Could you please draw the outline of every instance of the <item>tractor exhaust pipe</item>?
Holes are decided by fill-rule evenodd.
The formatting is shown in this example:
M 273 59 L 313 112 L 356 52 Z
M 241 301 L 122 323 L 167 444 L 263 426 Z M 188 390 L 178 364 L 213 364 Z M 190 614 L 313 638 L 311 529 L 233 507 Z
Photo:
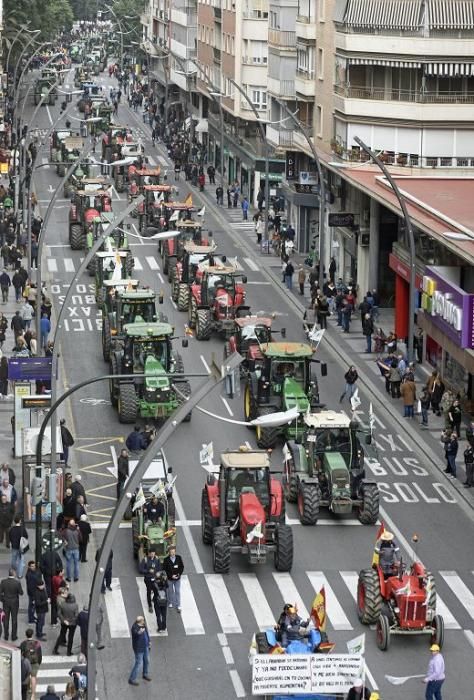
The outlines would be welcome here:
M 219 477 L 219 500 L 220 504 L 219 513 L 219 525 L 224 526 L 226 522 L 226 515 L 225 500 L 226 494 L 225 483 L 226 485 L 225 479 L 224 470 L 221 470 Z

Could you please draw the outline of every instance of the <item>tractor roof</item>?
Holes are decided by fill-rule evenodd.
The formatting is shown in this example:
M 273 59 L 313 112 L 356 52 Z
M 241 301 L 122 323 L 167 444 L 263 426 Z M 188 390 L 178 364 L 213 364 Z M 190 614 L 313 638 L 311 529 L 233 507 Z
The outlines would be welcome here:
M 184 250 L 191 255 L 196 254 L 196 255 L 201 254 L 210 254 L 217 249 L 217 245 L 214 240 L 211 245 L 206 246 L 197 244 L 192 241 L 187 241 L 184 245 Z
M 102 258 L 108 258 L 112 260 L 118 255 L 122 258 L 126 258 L 129 252 L 125 251 L 121 251 L 117 250 L 118 251 L 110 251 L 112 252 L 104 251 L 98 251 L 96 254 L 97 257 Z
M 166 208 L 168 208 L 178 210 L 197 211 L 197 208 L 192 205 L 189 205 L 184 202 L 176 202 L 172 201 L 174 202 L 169 202 L 163 203 Z
M 235 324 L 241 328 L 248 326 L 259 326 L 272 327 L 273 319 L 269 317 L 251 316 L 236 318 L 235 320 Z
M 125 324 L 125 331 L 129 337 L 144 339 L 152 339 L 157 337 L 170 336 L 172 335 L 174 331 L 172 326 L 168 323 L 158 322 L 147 323 L 143 322 Z
M 138 169 L 135 171 L 136 175 L 141 176 L 153 176 L 151 177 L 159 176 L 161 172 L 160 167 L 155 167 L 157 168 L 144 168 Z M 167 186 L 170 187 L 171 189 L 171 186 Z
M 221 454 L 221 463 L 224 468 L 253 469 L 264 469 L 270 467 L 270 459 L 268 453 L 264 451 L 229 451 Z
M 187 220 L 178 220 L 176 223 L 176 227 L 177 229 L 196 228 L 201 228 L 202 226 L 201 222 L 196 221 L 189 219 L 185 219 Z
M 172 186 L 163 184 L 159 185 L 154 184 L 156 185 L 144 185 L 144 191 L 159 192 L 169 192 L 171 191 L 171 187 Z M 144 172 L 142 171 L 138 171 L 137 169 L 136 174 L 140 175 Z M 151 171 L 145 174 L 151 175 Z M 159 175 L 159 170 L 158 173 Z
M 206 266 L 206 263 L 204 262 L 201 268 L 207 275 L 236 275 L 241 274 L 239 270 L 235 267 L 228 265 L 222 265 Z
M 328 428 L 349 428 L 351 424 L 350 418 L 342 411 L 325 410 L 317 413 L 304 414 L 304 420 L 307 426 L 321 429 Z
M 297 359 L 301 358 L 312 357 L 313 353 L 313 350 L 310 345 L 304 343 L 294 342 L 272 342 L 262 345 L 261 349 L 266 357 L 275 358 Z
M 121 280 L 104 280 L 103 283 L 104 287 L 108 287 L 115 288 L 119 291 L 123 290 L 132 291 L 131 287 L 135 288 L 139 285 L 139 280 L 133 279 L 125 279 Z
M 132 302 L 134 301 L 153 300 L 157 297 L 153 290 L 139 289 L 131 289 L 125 288 L 118 290 L 120 299 Z

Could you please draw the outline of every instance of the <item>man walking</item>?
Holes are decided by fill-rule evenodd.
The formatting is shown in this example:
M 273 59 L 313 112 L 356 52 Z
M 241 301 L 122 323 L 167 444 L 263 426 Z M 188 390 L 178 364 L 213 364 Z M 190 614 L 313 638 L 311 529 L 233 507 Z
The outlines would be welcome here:
M 60 422 L 61 438 L 63 446 L 63 451 L 62 455 L 65 463 L 65 467 L 68 467 L 69 448 L 74 445 L 74 439 L 69 429 L 67 428 L 65 419 L 61 419 Z
M 50 321 L 47 316 L 47 314 L 43 313 L 40 323 L 40 347 L 42 350 L 46 350 L 47 343 L 49 334 L 51 330 L 51 325 Z
M 344 391 L 341 395 L 339 400 L 340 404 L 346 398 L 350 401 L 356 389 L 356 382 L 358 378 L 358 374 L 356 370 L 355 366 L 351 365 L 348 370 L 344 376 L 345 380 L 345 387 Z
M 25 576 L 25 580 L 28 599 L 29 601 L 27 615 L 29 624 L 35 624 L 35 598 L 38 581 L 42 578 L 41 573 L 36 570 L 36 562 L 32 560 L 28 562 L 27 569 Z
M 66 579 L 69 583 L 71 580 L 71 569 L 73 564 L 74 581 L 77 582 L 79 579 L 79 554 L 80 532 L 73 518 L 70 518 L 67 528 L 65 528 L 62 534 L 66 559 Z
M 170 608 L 175 607 L 179 614 L 181 611 L 180 589 L 181 579 L 184 569 L 183 562 L 181 556 L 176 555 L 176 549 L 175 545 L 171 545 L 168 550 L 169 554 L 163 561 L 163 569 L 167 575 L 170 587 L 169 594 L 170 601 L 169 606 Z
M 80 542 L 79 546 L 80 562 L 83 563 L 87 563 L 87 549 L 89 541 L 90 536 L 92 532 L 91 526 L 87 518 L 87 514 L 82 514 L 78 523 L 78 527 L 80 532 Z
M 292 286 L 294 270 L 294 267 L 290 260 L 288 260 L 284 272 L 284 278 L 286 285 L 289 290 L 292 290 Z
M 36 694 L 37 675 L 42 662 L 42 648 L 40 642 L 33 639 L 33 628 L 29 628 L 25 631 L 26 639 L 20 643 L 20 649 L 23 655 L 31 663 L 31 678 L 30 682 L 31 686 L 31 696 L 32 700 L 35 700 Z
M 243 216 L 243 220 L 246 221 L 248 220 L 249 202 L 247 198 L 248 197 L 244 197 L 241 203 L 242 212 Z
M 129 475 L 129 454 L 127 449 L 122 449 L 119 457 L 117 463 L 117 499 L 119 499 L 123 490 L 124 486 Z
M 11 553 L 11 567 L 16 570 L 17 577 L 22 579 L 24 568 L 24 554 L 28 547 L 28 534 L 24 526 L 20 515 L 16 515 L 14 518 L 14 524 L 9 533 L 9 538 L 12 552 Z
M 135 660 L 128 682 L 131 685 L 138 686 L 137 676 L 142 666 L 143 678 L 148 681 L 152 680 L 149 673 L 150 639 L 147 627 L 143 616 L 138 616 L 131 629 L 132 641 L 132 647 L 134 652 Z
M 111 583 L 112 581 L 113 552 L 113 551 L 111 551 L 108 558 L 105 568 L 103 580 L 101 589 L 101 593 L 104 594 L 106 593 L 106 589 L 112 591 Z M 100 553 L 100 549 L 99 548 L 96 553 L 96 563 L 99 559 Z
M 11 285 L 11 280 L 5 268 L 0 276 L 0 286 L 2 297 L 2 301 L 4 304 L 8 302 L 9 289 Z
M 153 587 L 153 583 L 155 580 L 155 574 L 161 570 L 160 561 L 156 555 L 155 549 L 151 549 L 148 553 L 147 557 L 142 561 L 141 570 L 144 576 L 144 582 L 146 587 L 148 608 L 150 613 L 153 611 L 152 601 Z
M 7 548 L 10 548 L 9 533 L 13 520 L 15 511 L 14 504 L 8 501 L 8 498 L 6 494 L 2 494 L 0 498 L 0 543 L 2 545 L 4 541 Z
M 426 686 L 425 700 L 442 700 L 441 689 L 445 679 L 445 664 L 444 659 L 440 651 L 439 645 L 433 644 L 430 648 L 431 656 L 428 667 L 427 676 L 423 679 Z
M 4 579 L 0 582 L 0 602 L 3 608 L 4 614 L 3 627 L 4 625 L 4 637 L 7 642 L 9 638 L 10 617 L 11 619 L 11 637 L 12 641 L 17 641 L 17 631 L 19 604 L 19 599 L 23 594 L 23 590 L 20 581 L 17 579 L 15 569 L 11 567 L 8 578 Z

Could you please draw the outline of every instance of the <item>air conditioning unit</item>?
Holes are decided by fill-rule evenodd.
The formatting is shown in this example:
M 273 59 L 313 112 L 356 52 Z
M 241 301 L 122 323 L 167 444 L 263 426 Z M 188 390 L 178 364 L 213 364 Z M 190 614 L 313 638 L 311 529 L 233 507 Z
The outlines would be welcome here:
M 317 173 L 315 173 L 307 171 L 300 171 L 299 174 L 299 184 L 317 184 L 318 182 L 318 178 Z
M 359 239 L 361 248 L 362 247 L 369 247 L 370 245 L 370 232 L 360 233 L 360 239 Z

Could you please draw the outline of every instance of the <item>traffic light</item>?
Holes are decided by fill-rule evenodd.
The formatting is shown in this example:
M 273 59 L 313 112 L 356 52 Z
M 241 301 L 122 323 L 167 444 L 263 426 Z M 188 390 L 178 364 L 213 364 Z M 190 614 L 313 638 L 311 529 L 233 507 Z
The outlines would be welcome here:
M 34 476 L 32 480 L 31 485 L 31 496 L 33 505 L 38 505 L 42 503 L 44 499 L 44 480 L 42 477 L 38 477 Z

